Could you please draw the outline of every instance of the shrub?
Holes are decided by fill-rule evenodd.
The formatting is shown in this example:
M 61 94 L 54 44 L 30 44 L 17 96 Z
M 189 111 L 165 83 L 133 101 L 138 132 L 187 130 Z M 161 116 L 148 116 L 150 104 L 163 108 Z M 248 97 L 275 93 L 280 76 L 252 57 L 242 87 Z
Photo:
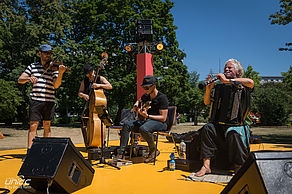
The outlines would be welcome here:
M 274 87 L 271 87 L 267 88 L 259 88 L 255 91 L 255 95 L 253 100 L 254 106 L 257 112 L 261 113 L 261 123 L 264 125 L 283 125 L 287 124 L 288 120 L 288 100 L 286 100 L 290 97 L 285 92 L 278 88 Z

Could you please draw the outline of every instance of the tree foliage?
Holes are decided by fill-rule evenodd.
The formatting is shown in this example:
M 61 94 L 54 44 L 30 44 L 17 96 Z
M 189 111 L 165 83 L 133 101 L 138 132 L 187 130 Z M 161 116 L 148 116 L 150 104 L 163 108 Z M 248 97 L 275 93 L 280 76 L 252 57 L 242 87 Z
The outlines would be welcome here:
M 255 107 L 255 111 L 261 114 L 261 121 L 263 125 L 283 125 L 287 124 L 289 111 L 289 100 L 291 103 L 291 96 L 290 96 L 282 89 L 286 87 L 283 84 L 279 83 L 268 83 L 263 85 L 255 91 L 254 100 Z
M 290 67 L 288 71 L 289 72 L 282 72 L 283 80 L 283 82 L 287 85 L 289 90 L 292 91 L 292 67 L 290 64 Z
M 269 18 L 271 20 L 271 24 L 287 25 L 288 24 L 292 21 L 292 0 L 280 0 L 280 10 L 275 13 L 276 14 L 271 14 Z
M 271 20 L 271 24 L 285 25 L 289 24 L 292 20 L 292 0 L 280 0 L 280 10 L 275 13 L 270 15 L 269 19 Z M 292 51 L 292 48 L 279 48 L 280 51 Z M 289 46 L 291 46 L 292 44 L 291 42 L 284 45 Z
M 207 107 L 204 105 L 203 100 L 204 91 L 199 89 L 198 87 L 199 79 L 199 74 L 196 72 L 191 72 L 190 75 L 189 82 L 190 88 L 183 93 L 181 94 L 184 95 L 179 97 L 179 101 L 180 107 L 178 108 L 178 112 L 182 113 L 188 113 L 188 117 L 192 118 L 194 125 L 198 125 L 198 116 L 202 114 L 202 113 L 206 111 Z
M 260 85 L 261 77 L 257 76 L 259 75 L 259 72 L 253 71 L 253 67 L 250 65 L 248 65 L 247 69 L 244 74 L 245 79 L 246 78 L 249 78 L 253 80 L 254 82 L 255 88 L 259 87 Z
M 287 91 L 286 92 L 289 98 L 287 99 L 288 105 L 288 110 L 290 115 L 292 112 L 292 67 L 291 65 L 288 71 L 289 72 L 282 72 L 283 80 L 284 88 L 283 86 L 283 91 Z
M 108 105 L 111 115 L 116 115 L 121 109 L 130 107 L 136 101 L 136 57 L 127 53 L 123 49 L 126 43 L 134 41 L 132 32 L 135 26 L 135 19 L 153 19 L 154 41 L 164 41 L 166 46 L 161 55 L 153 56 L 154 75 L 159 77 L 159 90 L 166 94 L 169 98 L 170 105 L 178 106 L 183 111 L 190 111 L 190 106 L 186 106 L 184 99 L 189 92 L 188 97 L 194 96 L 189 83 L 190 76 L 185 65 L 182 63 L 186 54 L 179 49 L 175 31 L 177 27 L 173 24 L 174 19 L 170 11 L 174 5 L 172 1 L 150 0 L 141 1 L 137 0 L 97 0 L 32 0 L 12 1 L 4 0 L 0 5 L 1 10 L 0 37 L 0 61 L 1 65 L 0 72 L 0 77 L 16 82 L 18 77 L 30 63 L 39 60 L 38 45 L 46 43 L 53 45 L 54 58 L 58 56 L 65 65 L 71 67 L 72 71 L 64 74 L 62 85 L 56 92 L 57 106 L 56 112 L 60 115 L 62 122 L 69 122 L 68 115 L 81 113 L 84 101 L 77 96 L 80 83 L 84 76 L 82 70 L 84 64 L 91 64 L 97 69 L 101 59 L 101 52 L 106 51 L 109 55 L 109 61 L 105 68 L 100 70 L 100 74 L 108 79 L 113 86 L 112 90 L 105 91 L 108 101 Z M 25 103 L 17 109 L 23 119 L 28 119 L 27 111 L 29 99 L 28 95 L 31 85 L 27 83 L 18 87 Z
M 17 108 L 22 102 L 21 93 L 16 87 L 16 86 L 15 82 L 11 81 L 5 81 L 4 79 L 0 79 L 0 102 L 1 100 L 0 109 L 0 121 L 5 123 L 10 124 L 17 113 Z

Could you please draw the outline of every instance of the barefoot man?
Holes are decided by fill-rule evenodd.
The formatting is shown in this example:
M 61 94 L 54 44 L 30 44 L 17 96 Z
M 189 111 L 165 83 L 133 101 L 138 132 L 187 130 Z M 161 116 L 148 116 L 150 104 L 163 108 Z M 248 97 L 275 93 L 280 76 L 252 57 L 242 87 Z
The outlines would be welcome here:
M 203 161 L 203 165 L 199 171 L 195 175 L 199 177 L 211 172 L 210 161 L 215 156 L 218 149 L 223 149 L 228 156 L 225 161 L 233 166 L 235 174 L 239 170 L 245 161 L 248 155 L 248 144 L 249 128 L 245 125 L 244 121 L 249 108 L 249 103 L 250 97 L 249 92 L 251 92 L 254 86 L 254 81 L 248 78 L 243 78 L 244 71 L 240 62 L 234 59 L 230 59 L 225 63 L 224 74 L 220 73 L 216 75 L 220 80 L 221 83 L 214 86 L 215 81 L 206 86 L 206 91 L 204 97 L 205 106 L 211 104 L 210 117 L 209 123 L 206 124 L 201 130 L 201 158 Z M 209 75 L 208 80 L 211 79 Z

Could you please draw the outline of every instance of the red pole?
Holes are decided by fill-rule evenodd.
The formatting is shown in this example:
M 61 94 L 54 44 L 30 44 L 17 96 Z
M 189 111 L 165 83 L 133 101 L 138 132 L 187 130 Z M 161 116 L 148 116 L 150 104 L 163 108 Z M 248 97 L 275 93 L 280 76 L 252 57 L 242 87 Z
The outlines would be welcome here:
M 153 58 L 152 54 L 146 53 L 140 53 L 142 54 L 137 54 L 137 100 L 141 98 L 141 96 L 145 93 L 143 89 L 140 85 L 142 84 L 143 80 L 143 78 L 147 75 L 153 75 Z

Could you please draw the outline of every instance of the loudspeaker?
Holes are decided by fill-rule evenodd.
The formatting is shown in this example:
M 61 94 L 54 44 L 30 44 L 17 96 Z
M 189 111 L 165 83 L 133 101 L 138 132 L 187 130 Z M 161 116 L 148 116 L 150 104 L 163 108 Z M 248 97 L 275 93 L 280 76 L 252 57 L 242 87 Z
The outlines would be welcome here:
M 18 177 L 19 176 L 26 178 L 24 179 L 29 181 L 31 187 L 37 190 L 47 190 L 48 184 L 50 185 L 49 190 L 55 192 L 70 193 L 80 189 L 87 186 L 91 184 L 93 178 L 94 170 L 88 162 L 83 157 L 73 144 L 70 138 L 45 138 L 35 138 L 32 146 L 25 160 L 18 173 Z
M 135 39 L 137 43 L 144 41 L 152 42 L 153 40 L 153 34 L 152 23 L 152 19 L 137 19 L 136 22 L 135 28 L 136 30 Z
M 292 193 L 292 151 L 261 151 L 250 153 L 249 157 L 242 167 L 235 176 L 231 179 L 229 183 L 224 189 L 221 193 L 236 193 L 244 194 L 255 193 L 288 194 Z

